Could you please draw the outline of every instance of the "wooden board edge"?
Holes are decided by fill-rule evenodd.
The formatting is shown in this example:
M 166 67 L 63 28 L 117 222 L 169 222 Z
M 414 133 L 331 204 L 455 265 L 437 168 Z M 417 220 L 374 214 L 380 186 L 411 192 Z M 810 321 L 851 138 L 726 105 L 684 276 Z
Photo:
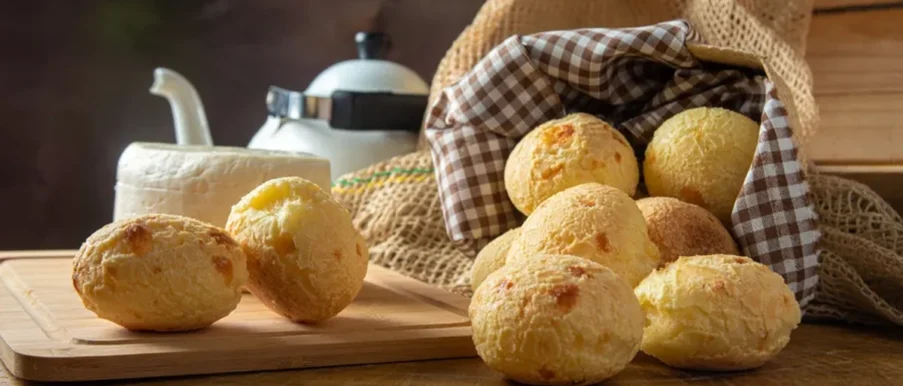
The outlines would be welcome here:
M 19 300 L 17 300 L 5 281 L 0 283 L 0 299 L 5 299 L 4 307 L 12 306 L 24 316 L 22 320 L 17 320 L 13 330 L 7 330 L 5 325 L 0 325 L 0 359 L 11 374 L 16 377 L 29 380 L 29 373 L 32 360 L 34 356 L 16 342 L 12 335 L 16 333 L 20 333 L 24 330 L 31 330 L 31 333 L 45 338 L 40 342 L 48 346 L 41 352 L 51 353 L 57 350 L 65 350 L 65 345 L 55 342 L 48 337 Z M 7 266 L 0 266 L 1 271 Z
M 60 249 L 58 250 L 6 250 L 0 251 L 0 262 L 12 259 L 26 259 L 49 258 L 55 258 L 72 257 L 79 251 L 75 249 Z
M 22 374 L 27 374 L 27 369 L 23 367 L 24 358 L 11 347 L 7 343 L 0 333 L 0 361 L 6 369 L 8 373 L 18 378 L 22 378 Z
M 270 346 L 263 342 L 252 349 L 238 348 L 213 352 L 203 351 L 184 353 L 160 352 L 137 352 L 127 355 L 61 356 L 66 347 L 24 350 L 12 350 L 11 360 L 3 362 L 13 375 L 24 380 L 49 382 L 62 381 L 92 381 L 146 378 L 167 378 L 194 375 L 227 374 L 247 372 L 286 370 L 424 360 L 433 360 L 476 357 L 476 352 L 470 333 L 470 327 L 443 328 L 443 335 L 417 340 L 417 349 L 407 345 L 385 348 L 402 340 L 371 336 L 374 341 L 337 348 L 322 348 L 330 354 L 320 353 L 313 357 L 274 355 Z M 191 366 L 176 366 L 186 360 L 186 356 L 192 356 Z M 254 359 L 239 361 L 226 359 L 230 356 Z M 421 355 L 427 345 L 432 355 Z M 172 371 L 161 372 L 160 368 L 168 368 Z M 282 347 L 285 351 L 293 347 Z M 309 351 L 315 348 L 306 347 Z

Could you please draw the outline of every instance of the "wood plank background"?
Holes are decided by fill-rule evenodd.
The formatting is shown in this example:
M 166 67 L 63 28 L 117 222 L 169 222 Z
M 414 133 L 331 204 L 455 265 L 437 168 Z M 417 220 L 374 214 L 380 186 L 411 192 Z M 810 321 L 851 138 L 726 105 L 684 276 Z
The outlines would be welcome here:
M 899 1 L 891 0 L 814 0 L 814 7 L 817 12 L 842 8 L 867 7 L 871 7 L 889 5 L 893 5 L 900 2 Z
M 132 141 L 174 142 L 171 113 L 165 100 L 148 94 L 154 66 L 167 66 L 183 73 L 199 88 L 216 144 L 244 146 L 264 121 L 264 87 L 273 84 L 302 90 L 316 74 L 332 63 L 354 57 L 353 33 L 371 29 L 387 31 L 395 42 L 388 58 L 412 67 L 427 81 L 450 43 L 470 21 L 483 0 L 200 0 L 187 2 L 175 0 L 86 0 L 56 1 L 0 0 L 0 182 L 0 212 L 5 218 L 0 227 L 0 249 L 75 248 L 89 234 L 112 218 L 114 172 L 119 153 Z M 903 27 L 903 2 L 874 0 L 816 0 L 816 14 L 811 25 L 807 56 L 814 73 L 816 96 L 824 120 L 810 150 L 813 159 L 820 164 L 886 164 L 903 161 Z
M 815 161 L 822 164 L 889 164 L 903 161 L 903 26 L 903 2 L 835 0 L 822 0 L 815 2 L 818 8 L 811 24 L 807 48 L 807 59 L 814 74 L 815 92 L 822 119 L 819 131 L 812 143 L 811 154 Z M 877 7 L 843 10 L 844 6 L 870 6 Z

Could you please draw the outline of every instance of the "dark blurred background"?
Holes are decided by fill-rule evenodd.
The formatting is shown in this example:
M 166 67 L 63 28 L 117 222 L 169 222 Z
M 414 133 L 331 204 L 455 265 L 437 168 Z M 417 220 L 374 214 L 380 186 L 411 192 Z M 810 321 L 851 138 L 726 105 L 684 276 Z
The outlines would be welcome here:
M 446 49 L 477 12 L 483 0 L 1 0 L 0 5 L 0 139 L 0 250 L 76 248 L 91 232 L 112 220 L 115 169 L 120 152 L 132 141 L 174 142 L 173 120 L 166 100 L 148 93 L 154 67 L 165 66 L 184 74 L 196 87 L 205 106 L 214 141 L 218 145 L 245 146 L 267 117 L 264 99 L 269 84 L 303 90 L 318 73 L 333 63 L 355 57 L 354 33 L 360 31 L 388 32 L 394 42 L 387 58 L 411 67 L 429 82 Z

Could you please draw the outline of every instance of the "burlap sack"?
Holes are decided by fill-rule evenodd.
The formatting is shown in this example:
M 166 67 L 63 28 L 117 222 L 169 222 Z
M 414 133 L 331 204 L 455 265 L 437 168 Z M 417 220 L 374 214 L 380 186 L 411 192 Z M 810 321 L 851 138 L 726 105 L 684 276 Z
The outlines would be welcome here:
M 836 319 L 865 323 L 892 323 L 903 326 L 903 219 L 871 189 L 862 184 L 835 176 L 819 175 L 809 175 L 821 229 L 823 250 L 819 272 L 820 281 L 814 301 L 810 305 L 807 315 L 814 318 Z
M 633 1 L 572 0 L 562 1 L 528 0 L 487 0 L 475 18 L 449 49 L 433 80 L 431 98 L 471 69 L 482 56 L 510 35 L 586 27 L 621 27 L 645 25 L 678 18 L 689 21 L 705 41 L 713 45 L 755 53 L 766 58 L 768 74 L 776 74 L 778 94 L 793 96 L 787 105 L 794 122 L 794 136 L 803 151 L 818 124 L 818 113 L 812 94 L 811 72 L 803 59 L 812 1 L 750 0 L 720 1 L 711 0 Z M 472 246 L 452 244 L 445 229 L 430 152 L 424 148 L 417 152 L 388 160 L 343 177 L 333 185 L 334 196 L 351 210 L 354 222 L 371 244 L 371 261 L 415 278 L 466 295 L 470 295 L 469 274 L 475 252 Z M 903 280 L 903 241 L 896 236 L 903 227 L 899 217 L 876 195 L 865 187 L 843 179 L 810 174 L 810 184 L 824 234 L 818 291 L 807 312 L 807 316 L 862 322 L 890 322 L 903 324 L 900 284 Z M 740 56 L 735 64 L 750 65 L 748 57 Z M 731 60 L 722 54 L 718 60 Z

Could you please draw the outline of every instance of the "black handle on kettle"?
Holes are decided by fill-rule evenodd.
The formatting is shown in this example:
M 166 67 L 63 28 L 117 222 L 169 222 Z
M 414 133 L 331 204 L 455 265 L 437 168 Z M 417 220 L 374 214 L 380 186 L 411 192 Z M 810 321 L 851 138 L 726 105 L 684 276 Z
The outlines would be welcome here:
M 391 46 L 391 41 L 388 35 L 383 33 L 367 32 L 358 32 L 355 37 L 359 59 L 372 59 L 383 60 Z
M 382 130 L 419 132 L 423 117 L 427 107 L 427 95 L 399 94 L 384 92 L 357 92 L 336 90 L 332 95 L 332 112 L 329 123 L 332 128 L 351 130 Z

